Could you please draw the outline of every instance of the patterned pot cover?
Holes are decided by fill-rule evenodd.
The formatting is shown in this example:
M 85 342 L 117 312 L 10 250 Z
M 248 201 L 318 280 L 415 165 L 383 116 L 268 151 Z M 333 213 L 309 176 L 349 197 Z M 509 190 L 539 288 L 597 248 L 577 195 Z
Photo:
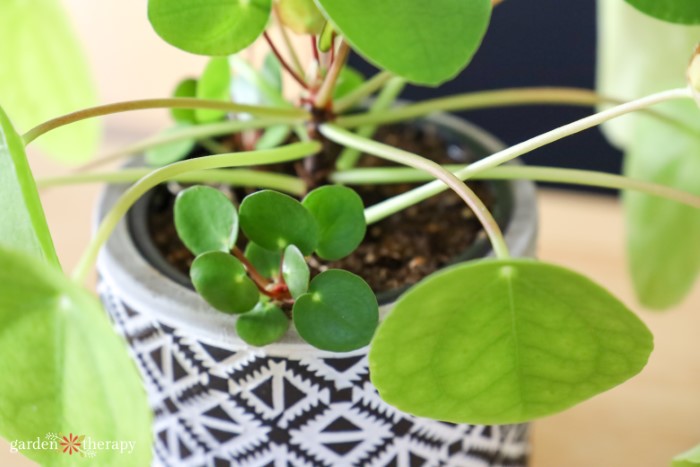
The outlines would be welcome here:
M 370 383 L 366 349 L 343 354 L 318 351 L 303 343 L 293 330 L 281 342 L 262 349 L 250 347 L 235 336 L 235 318 L 210 309 L 194 292 L 163 276 L 137 250 L 126 222 L 122 222 L 99 258 L 100 295 L 119 332 L 126 337 L 144 380 L 154 412 L 154 464 L 169 466 L 312 467 L 389 466 L 403 467 L 434 466 L 523 466 L 527 464 L 528 425 L 478 426 L 446 423 L 411 416 L 383 403 Z M 514 197 L 511 218 L 504 234 L 514 256 L 530 256 L 533 251 L 537 225 L 534 186 L 528 182 L 511 182 L 510 187 Z M 442 116 L 439 123 L 468 136 L 493 152 L 499 144 L 479 130 L 459 120 Z M 97 213 L 103 215 L 125 188 L 114 186 L 106 190 Z

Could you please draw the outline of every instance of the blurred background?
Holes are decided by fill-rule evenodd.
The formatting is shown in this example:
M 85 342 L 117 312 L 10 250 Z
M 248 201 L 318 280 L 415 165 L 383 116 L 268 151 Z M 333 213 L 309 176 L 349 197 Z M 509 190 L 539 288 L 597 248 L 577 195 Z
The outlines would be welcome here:
M 636 305 L 626 269 L 623 214 L 614 196 L 547 189 L 540 192 L 541 224 L 539 255 L 544 260 L 567 266 L 603 284 L 640 314 L 655 334 L 656 349 L 648 368 L 630 382 L 562 414 L 534 423 L 533 467 L 610 465 L 638 467 L 668 465 L 670 457 L 700 442 L 700 356 L 697 350 L 697 337 L 700 326 L 700 287 L 682 305 L 667 315 L 651 314 Z M 470 67 L 457 79 L 439 89 L 409 87 L 403 96 L 411 100 L 475 90 L 537 85 L 593 87 L 595 72 L 595 1 L 508 0 L 496 8 L 489 33 Z M 168 96 L 181 77 L 200 74 L 207 59 L 184 53 L 167 45 L 156 36 L 146 19 L 145 0 L 63 0 L 91 63 L 101 103 Z M 42 195 L 60 256 L 67 270 L 72 267 L 89 239 L 92 206 L 100 190 L 96 185 L 47 190 Z M 511 144 L 589 114 L 591 109 L 559 107 L 528 107 L 469 112 L 465 116 Z M 618 172 L 621 165 L 621 155 L 604 141 L 599 130 L 591 130 L 532 153 L 525 159 L 537 164 L 584 168 Z M 105 118 L 106 136 L 102 151 L 139 139 L 171 124 L 165 111 L 142 111 Z M 67 171 L 32 151 L 31 158 L 38 177 Z M 0 466 L 31 465 L 0 444 Z M 369 75 L 372 68 L 354 56 L 351 63 Z

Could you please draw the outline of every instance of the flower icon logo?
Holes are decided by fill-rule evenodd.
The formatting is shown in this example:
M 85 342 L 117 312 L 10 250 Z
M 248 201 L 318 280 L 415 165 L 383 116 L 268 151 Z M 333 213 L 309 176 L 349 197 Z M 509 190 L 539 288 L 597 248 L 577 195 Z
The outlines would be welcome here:
M 84 435 L 78 436 L 74 435 L 71 433 L 67 436 L 63 436 L 59 442 L 59 451 L 71 455 L 74 453 L 81 453 L 81 445 L 85 437 Z

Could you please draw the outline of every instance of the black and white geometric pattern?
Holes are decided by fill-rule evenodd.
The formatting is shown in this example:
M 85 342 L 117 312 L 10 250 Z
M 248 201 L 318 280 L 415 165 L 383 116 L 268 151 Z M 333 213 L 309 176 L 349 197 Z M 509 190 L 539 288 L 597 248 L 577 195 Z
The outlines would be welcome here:
M 102 300 L 121 334 L 127 339 L 144 379 L 154 413 L 154 464 L 168 466 L 251 467 L 430 467 L 523 466 L 527 465 L 528 425 L 488 426 L 457 425 L 419 418 L 400 412 L 381 401 L 370 382 L 366 355 L 324 358 L 307 353 L 281 358 L 266 355 L 264 349 L 226 349 L 192 339 L 180 330 L 169 327 L 127 307 L 102 282 L 100 289 Z

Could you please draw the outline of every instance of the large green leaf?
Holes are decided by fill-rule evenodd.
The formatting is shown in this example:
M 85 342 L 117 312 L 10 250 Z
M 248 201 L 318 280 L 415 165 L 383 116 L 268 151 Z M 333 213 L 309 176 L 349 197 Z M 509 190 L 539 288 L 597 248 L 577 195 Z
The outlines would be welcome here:
M 282 338 L 289 328 L 290 321 L 283 310 L 269 302 L 265 303 L 260 302 L 253 310 L 238 317 L 236 324 L 236 331 L 241 339 L 251 345 L 261 347 L 275 342 Z
M 700 466 L 700 445 L 699 445 L 673 458 L 672 467 L 695 467 Z
M 202 55 L 221 56 L 234 54 L 252 44 L 266 27 L 271 10 L 271 0 L 148 0 L 148 17 L 158 35 L 172 45 L 188 52 Z
M 700 26 L 680 26 L 659 21 L 640 12 L 625 2 L 616 0 L 597 0 L 598 17 L 597 90 L 603 95 L 626 100 L 636 99 L 652 93 L 686 85 L 686 69 L 691 55 L 700 38 Z M 633 114 L 610 121 L 603 125 L 603 130 L 612 143 L 623 149 L 632 142 L 634 121 L 638 115 Z
M 0 107 L 0 200 L 2 204 L 0 210 L 0 246 L 10 249 L 24 252 L 43 259 L 57 266 L 59 264 L 31 170 L 28 164 L 22 140 L 13 127 L 5 112 Z
M 628 226 L 628 244 L 630 268 L 636 292 L 642 303 L 651 308 L 667 308 L 679 302 L 693 285 L 700 269 L 700 212 L 696 209 L 660 198 L 642 194 L 629 192 L 624 194 Z M 650 181 L 700 195 L 700 110 L 691 102 L 677 102 L 664 105 L 663 110 L 689 124 L 691 129 L 641 115 L 635 122 L 634 137 L 626 154 L 625 171 L 630 177 Z
M 138 372 L 127 351 L 124 341 L 114 332 L 108 319 L 95 299 L 54 269 L 27 255 L 0 249 L 0 373 L 5 376 L 0 387 L 0 434 L 8 440 L 28 440 L 43 439 L 48 432 L 89 436 L 94 441 L 124 440 L 136 443 L 132 454 L 108 450 L 95 452 L 94 464 L 104 466 L 149 465 L 151 456 L 151 414 Z M 79 465 L 75 457 L 52 450 L 26 450 L 24 454 L 43 465 L 60 466 Z
M 0 104 L 12 117 L 16 125 L 24 131 L 49 119 L 82 108 L 94 105 L 97 99 L 97 94 L 91 78 L 86 60 L 66 16 L 57 0 L 3 0 L 0 4 L 0 43 L 2 47 L 2 65 L 0 69 Z M 36 142 L 45 152 L 63 162 L 78 163 L 85 161 L 94 153 L 98 143 L 100 130 L 99 124 L 95 119 L 60 128 L 42 137 Z
M 586 278 L 562 268 L 529 260 L 486 260 L 458 265 L 429 277 L 403 295 L 376 332 L 369 354 L 371 379 L 385 401 L 401 410 L 420 416 L 456 423 L 491 424 L 517 423 L 558 412 L 621 383 L 639 372 L 644 366 L 652 349 L 652 336 L 642 322 L 612 295 Z
M 700 23 L 700 5 L 697 0 L 624 0 L 628 3 L 643 12 L 658 19 L 674 23 L 689 24 L 696 24 Z
M 320 7 L 355 49 L 376 65 L 418 84 L 437 85 L 456 76 L 469 62 L 479 46 L 488 26 L 491 10 L 491 0 L 443 0 L 423 1 L 387 0 L 316 0 Z
M 323 29 L 326 20 L 318 9 L 313 0 L 279 0 L 277 9 L 281 22 L 298 34 L 310 34 L 315 35 L 320 34 Z

